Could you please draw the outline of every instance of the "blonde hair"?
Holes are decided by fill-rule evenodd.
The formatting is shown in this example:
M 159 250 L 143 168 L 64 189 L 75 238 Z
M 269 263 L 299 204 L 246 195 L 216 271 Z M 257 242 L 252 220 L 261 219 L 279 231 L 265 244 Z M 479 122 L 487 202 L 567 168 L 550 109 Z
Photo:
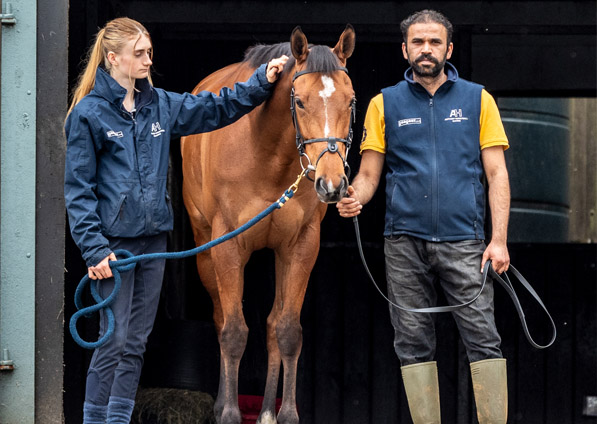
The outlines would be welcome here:
M 68 116 L 77 103 L 91 91 L 94 87 L 97 68 L 102 64 L 109 71 L 111 66 L 107 58 L 109 51 L 120 53 L 127 42 L 136 36 L 139 40 L 144 34 L 148 38 L 151 44 L 151 39 L 148 31 L 141 23 L 129 18 L 123 17 L 110 21 L 96 34 L 94 45 L 90 48 L 84 63 L 86 63 L 84 71 L 80 75 L 77 83 L 73 92 L 72 99 L 67 115 Z M 148 72 L 148 81 L 152 83 L 151 76 Z M 153 48 L 151 54 L 153 57 Z

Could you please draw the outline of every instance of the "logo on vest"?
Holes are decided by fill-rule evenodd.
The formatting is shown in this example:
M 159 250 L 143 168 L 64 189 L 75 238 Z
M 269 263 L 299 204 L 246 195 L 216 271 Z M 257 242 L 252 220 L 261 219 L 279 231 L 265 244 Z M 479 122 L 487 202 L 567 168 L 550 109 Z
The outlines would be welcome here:
M 122 138 L 123 136 L 123 132 L 121 131 L 115 132 L 117 131 L 110 130 L 108 131 L 107 132 L 107 137 L 113 137 Z
M 462 116 L 462 109 L 452 109 L 448 118 L 445 118 L 445 121 L 450 121 L 455 123 L 460 122 L 464 120 L 468 120 L 468 118 Z
M 407 125 L 415 125 L 413 124 L 420 125 L 421 123 L 421 118 L 409 118 L 407 119 L 403 119 L 398 121 L 398 126 L 401 127 Z
M 152 123 L 152 129 L 151 134 L 154 136 L 152 137 L 157 137 L 162 134 L 166 130 L 161 129 L 160 123 L 158 122 L 154 123 Z

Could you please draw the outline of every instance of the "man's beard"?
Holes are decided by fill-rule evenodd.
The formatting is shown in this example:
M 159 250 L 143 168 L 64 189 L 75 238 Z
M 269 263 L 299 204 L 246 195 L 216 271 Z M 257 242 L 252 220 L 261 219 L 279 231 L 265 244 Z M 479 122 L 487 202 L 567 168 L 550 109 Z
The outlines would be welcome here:
M 430 77 L 435 78 L 442 72 L 446 62 L 447 54 L 441 62 L 431 55 L 427 55 L 423 54 L 418 57 L 415 61 L 410 61 L 410 64 L 415 74 L 420 77 Z M 432 62 L 435 65 L 431 68 L 419 66 L 419 62 L 424 60 Z

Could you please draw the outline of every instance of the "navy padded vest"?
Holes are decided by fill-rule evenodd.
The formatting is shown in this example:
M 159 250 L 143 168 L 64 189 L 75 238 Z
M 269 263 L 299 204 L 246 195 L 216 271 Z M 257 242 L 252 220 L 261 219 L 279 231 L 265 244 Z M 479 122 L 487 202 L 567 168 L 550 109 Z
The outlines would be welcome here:
M 483 169 L 480 154 L 480 119 L 482 86 L 459 78 L 456 70 L 451 64 L 446 63 L 448 79 L 436 92 L 432 98 L 420 84 L 412 80 L 412 69 L 407 70 L 405 74 L 406 81 L 382 90 L 384 104 L 387 172 L 386 179 L 386 215 L 384 236 L 408 234 L 430 241 L 454 241 L 484 238 L 485 192 L 482 182 Z

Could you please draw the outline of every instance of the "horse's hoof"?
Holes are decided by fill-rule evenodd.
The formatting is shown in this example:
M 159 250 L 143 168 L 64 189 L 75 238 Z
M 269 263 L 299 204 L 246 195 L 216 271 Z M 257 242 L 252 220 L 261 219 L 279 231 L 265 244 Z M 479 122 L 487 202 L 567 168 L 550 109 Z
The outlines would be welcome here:
M 279 412 L 277 418 L 277 424 L 299 424 L 299 419 L 298 414 L 296 410 L 285 410 L 282 408 Z
M 261 413 L 258 419 L 256 424 L 276 424 L 278 423 L 274 414 L 270 411 L 266 411 L 266 412 Z
M 242 418 L 239 408 L 231 408 L 225 407 L 222 412 L 220 420 L 220 424 L 241 424 Z

